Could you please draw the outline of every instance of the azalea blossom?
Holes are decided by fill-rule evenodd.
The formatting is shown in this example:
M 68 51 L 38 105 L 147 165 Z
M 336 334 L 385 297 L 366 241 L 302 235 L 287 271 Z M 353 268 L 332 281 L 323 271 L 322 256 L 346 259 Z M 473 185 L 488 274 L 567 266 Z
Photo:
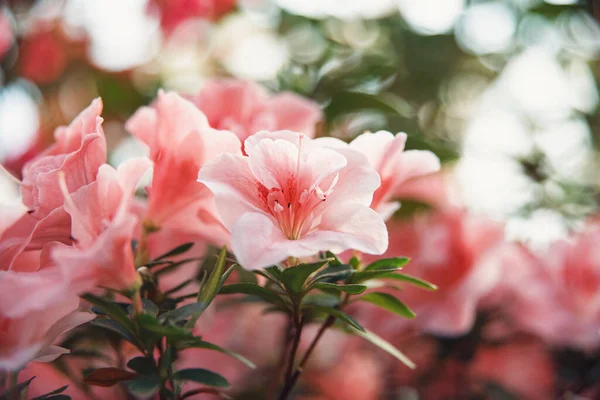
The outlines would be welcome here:
M 400 206 L 399 202 L 390 201 L 394 196 L 402 190 L 402 186 L 411 179 L 440 171 L 440 162 L 438 157 L 430 151 L 414 150 L 404 151 L 407 135 L 399 132 L 395 137 L 392 133 L 385 131 L 379 131 L 375 133 L 368 132 L 359 136 L 350 143 L 350 148 L 363 153 L 380 175 L 381 185 L 375 192 L 371 207 L 380 213 L 384 219 L 389 219 Z
M 0 371 L 17 371 L 33 360 L 48 362 L 69 351 L 54 344 L 63 333 L 94 318 L 94 314 L 78 312 L 79 301 L 78 292 L 85 290 L 84 286 L 74 285 L 68 272 L 55 266 L 49 266 L 37 272 L 28 272 L 0 271 Z
M 150 160 L 143 158 L 129 160 L 121 165 L 117 170 L 108 165 L 103 165 L 99 170 L 97 180 L 72 194 L 68 193 L 65 181 L 60 182 L 66 200 L 65 209 L 72 217 L 72 235 L 75 242 L 72 247 L 57 247 L 52 253 L 53 260 L 64 268 L 71 268 L 77 271 L 75 280 L 92 283 L 97 286 L 119 290 L 129 290 L 141 284 L 134 263 L 132 244 L 136 227 L 140 220 L 130 210 L 133 193 L 141 178 L 151 166 Z
M 267 132 L 263 131 L 250 137 L 244 142 L 247 156 L 225 153 L 203 167 L 199 175 L 199 181 L 205 184 L 215 195 L 219 215 L 231 233 L 231 247 L 241 265 L 251 270 L 279 263 L 289 257 L 304 257 L 313 255 L 322 250 L 337 252 L 353 249 L 372 254 L 381 254 L 387 247 L 387 232 L 382 219 L 369 207 L 375 190 L 379 185 L 379 178 L 364 156 L 354 150 L 329 146 L 330 140 L 313 140 L 304 134 L 288 131 Z
M 45 151 L 23 167 L 23 180 L 20 186 L 23 204 L 30 210 L 17 221 L 0 236 L 0 258 L 8 268 L 19 254 L 26 249 L 40 249 L 49 241 L 59 241 L 66 244 L 71 244 L 71 218 L 64 208 L 64 197 L 59 186 L 59 176 L 64 176 L 67 192 L 72 193 L 95 180 L 100 166 L 106 162 L 106 142 L 102 126 L 103 120 L 100 116 L 103 105 L 99 98 L 94 101 L 73 120 L 69 126 L 57 128 L 55 132 L 55 143 Z
M 152 183 L 148 191 L 149 196 L 145 224 L 153 229 L 172 229 L 180 232 L 198 235 L 209 242 L 221 245 L 227 241 L 229 235 L 218 218 L 212 193 L 202 184 L 197 181 L 197 174 L 201 167 L 215 157 L 224 152 L 241 153 L 241 143 L 233 133 L 226 131 L 219 131 L 210 127 L 205 115 L 190 102 L 174 93 L 160 91 L 153 106 L 140 108 L 126 124 L 126 128 L 136 137 L 150 147 L 150 157 L 154 164 Z
M 251 81 L 228 79 L 217 79 L 206 82 L 202 90 L 191 99 L 205 114 L 212 128 L 233 131 L 242 142 L 251 135 L 263 130 L 273 131 L 282 130 L 289 130 L 303 133 L 314 138 L 318 122 L 322 119 L 322 114 L 317 103 L 290 92 L 284 92 L 273 95 L 269 94 L 263 87 Z

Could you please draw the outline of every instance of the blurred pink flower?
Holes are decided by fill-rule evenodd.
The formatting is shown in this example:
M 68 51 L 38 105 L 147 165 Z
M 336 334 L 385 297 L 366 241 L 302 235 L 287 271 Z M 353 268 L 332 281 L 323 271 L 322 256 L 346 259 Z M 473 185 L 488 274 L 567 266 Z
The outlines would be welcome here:
M 180 23 L 193 18 L 200 18 L 214 20 L 235 8 L 237 0 L 150 0 L 148 4 L 150 12 L 158 12 L 160 16 L 161 25 L 166 32 L 171 33 Z
M 75 118 L 69 126 L 57 128 L 55 132 L 56 142 L 50 147 L 24 166 L 21 188 L 22 202 L 30 210 L 0 237 L 0 260 L 4 261 L 3 269 L 9 268 L 13 261 L 22 251 L 40 249 L 49 241 L 59 241 L 67 244 L 71 244 L 71 218 L 64 208 L 64 197 L 59 187 L 59 176 L 64 174 L 68 192 L 72 193 L 95 180 L 99 167 L 106 162 L 106 143 L 102 127 L 103 119 L 99 116 L 102 111 L 102 101 L 98 98 Z
M 310 137 L 314 137 L 318 122 L 323 118 L 318 104 L 293 93 L 287 92 L 271 95 L 259 84 L 249 81 L 230 79 L 215 79 L 207 82 L 199 94 L 192 98 L 193 102 L 205 113 L 211 126 L 217 129 L 231 130 L 243 141 L 257 132 L 264 130 L 270 131 L 287 130 L 302 132 Z
M 67 54 L 63 43 L 60 42 L 52 31 L 43 31 L 30 34 L 26 36 L 19 46 L 19 71 L 21 76 L 38 84 L 49 84 L 56 80 L 61 76 L 67 65 Z
M 521 339 L 501 345 L 488 345 L 479 347 L 469 367 L 470 380 L 481 384 L 492 383 L 500 386 L 520 399 L 529 400 L 543 400 L 553 398 L 555 394 L 555 370 L 551 354 L 547 350 L 538 340 L 528 339 Z
M 381 254 L 387 247 L 387 232 L 382 219 L 369 207 L 373 193 L 379 185 L 379 178 L 364 156 L 350 149 L 325 147 L 329 141 L 313 140 L 302 134 L 289 131 L 268 132 L 264 131 L 249 137 L 245 142 L 245 150 L 248 156 L 224 153 L 201 169 L 198 180 L 207 185 L 215 195 L 220 216 L 231 233 L 231 246 L 239 262 L 247 269 L 256 269 L 278 263 L 289 257 L 304 257 L 311 256 L 322 250 L 330 250 L 337 253 L 349 249 L 353 249 L 372 254 Z
M 430 151 L 414 150 L 404 151 L 407 135 L 399 132 L 395 137 L 392 133 L 385 131 L 379 131 L 375 133 L 366 132 L 354 139 L 350 144 L 350 148 L 362 153 L 366 156 L 371 164 L 379 173 L 381 180 L 381 185 L 375 192 L 371 206 L 387 221 L 400 206 L 400 202 L 390 201 L 400 191 L 402 186 L 410 179 L 430 174 L 440 170 L 440 162 L 437 156 Z
M 11 47 L 14 41 L 14 36 L 11 22 L 8 16 L 5 12 L 0 11 L 0 61 L 6 53 Z
M 28 272 L 0 271 L 0 370 L 17 371 L 32 360 L 48 362 L 69 351 L 54 344 L 63 333 L 94 318 L 94 314 L 77 312 L 79 301 L 78 292 L 85 290 L 84 286 L 73 284 L 71 277 L 67 271 L 55 266 L 49 266 L 36 272 Z
M 214 130 L 210 127 L 206 118 L 193 104 L 174 93 L 165 93 L 161 91 L 152 107 L 141 107 L 126 124 L 126 128 L 135 136 L 149 146 L 154 164 L 153 176 L 147 208 L 146 223 L 155 228 L 165 228 L 186 233 L 199 235 L 211 243 L 219 245 L 226 243 L 228 234 L 217 216 L 213 195 L 205 186 L 197 181 L 198 172 L 202 166 L 223 152 L 240 152 L 240 141 L 232 132 Z
M 390 246 L 384 257 L 404 256 L 412 258 L 404 272 L 424 279 L 437 285 L 439 290 L 432 292 L 406 285 L 398 296 L 418 314 L 414 323 L 418 328 L 431 333 L 446 335 L 460 335 L 466 333 L 472 326 L 479 300 L 495 287 L 500 276 L 499 270 L 487 261 L 495 256 L 495 251 L 502 242 L 502 230 L 495 223 L 470 216 L 461 211 L 456 210 L 452 212 L 434 213 L 405 222 L 390 221 L 389 226 Z M 380 322 L 381 326 L 392 331 L 410 326 L 413 321 L 396 318 L 388 323 Z M 372 315 L 371 308 L 361 311 Z
M 590 224 L 584 231 L 574 235 L 570 239 L 554 243 L 544 254 L 537 256 L 520 247 L 520 252 L 504 260 L 505 268 L 504 296 L 512 302 L 503 301 L 510 305 L 511 314 L 521 328 L 538 335 L 553 345 L 571 346 L 589 350 L 600 345 L 600 251 L 597 246 L 600 239 L 600 225 Z M 517 274 L 512 280 L 507 277 L 512 274 Z
M 130 210 L 134 190 L 142 177 L 151 166 L 150 160 L 142 158 L 128 160 L 116 170 L 107 164 L 100 167 L 96 181 L 69 195 L 63 181 L 62 186 L 66 200 L 65 209 L 72 217 L 72 235 L 75 242 L 73 247 L 60 247 L 53 250 L 52 257 L 60 266 L 77 270 L 77 280 L 93 282 L 97 286 L 120 290 L 128 290 L 140 283 L 134 263 L 132 242 L 138 219 Z

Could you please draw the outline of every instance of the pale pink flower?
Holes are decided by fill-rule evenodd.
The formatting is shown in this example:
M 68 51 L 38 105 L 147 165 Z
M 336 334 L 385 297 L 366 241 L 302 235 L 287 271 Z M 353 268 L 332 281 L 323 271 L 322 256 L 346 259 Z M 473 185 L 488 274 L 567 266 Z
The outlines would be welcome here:
M 57 247 L 52 253 L 53 259 L 64 268 L 72 268 L 77 271 L 77 280 L 94 282 L 95 286 L 110 288 L 117 290 L 128 290 L 139 284 L 139 278 L 134 263 L 132 243 L 138 219 L 130 210 L 134 191 L 141 178 L 151 166 L 150 160 L 142 158 L 128 160 L 116 170 L 107 164 L 100 167 L 96 181 L 69 195 L 63 181 L 62 187 L 66 200 L 65 209 L 72 217 L 72 235 L 75 242 L 72 247 Z
M 206 118 L 193 104 L 174 93 L 165 93 L 160 91 L 154 104 L 150 107 L 141 107 L 127 123 L 126 127 L 131 133 L 150 147 L 150 157 L 154 163 L 154 168 L 147 208 L 146 223 L 156 228 L 164 228 L 202 236 L 205 240 L 220 245 L 226 243 L 228 234 L 216 215 L 213 195 L 205 186 L 197 181 L 197 173 L 203 165 L 223 152 L 240 152 L 241 145 L 238 138 L 231 132 L 214 130 L 210 127 Z
M 102 101 L 98 98 L 75 118 L 69 126 L 57 128 L 55 132 L 55 143 L 46 150 L 24 166 L 21 188 L 22 201 L 30 211 L 10 227 L 0 238 L 0 259 L 5 261 L 4 269 L 9 268 L 15 257 L 25 250 L 40 249 L 49 241 L 59 241 L 67 244 L 71 244 L 71 218 L 64 208 L 64 197 L 59 187 L 59 175 L 65 175 L 67 191 L 72 193 L 95 180 L 99 167 L 106 162 L 106 143 L 102 127 L 103 119 L 99 116 L 102 111 Z
M 67 271 L 55 266 L 50 266 L 35 272 L 26 273 L 10 271 L 0 271 L 0 370 L 17 371 L 32 360 L 48 362 L 69 351 L 54 344 L 62 334 L 79 325 L 93 319 L 94 314 L 77 312 L 79 301 L 78 292 L 85 290 L 85 286 L 72 284 L 71 277 Z
M 511 314 L 521 328 L 540 336 L 551 344 L 591 349 L 600 345 L 600 252 L 598 248 L 600 237 L 600 226 L 591 223 L 584 231 L 574 235 L 568 240 L 564 240 L 554 243 L 543 255 L 535 255 L 522 248 L 519 256 L 505 260 L 505 299 L 504 304 L 511 309 Z M 517 275 L 512 280 L 509 275 Z
M 402 284 L 401 300 L 414 310 L 418 317 L 413 321 L 393 318 L 379 319 L 380 332 L 395 331 L 412 326 L 427 332 L 446 335 L 458 335 L 466 333 L 472 327 L 479 301 L 495 287 L 500 277 L 499 269 L 489 267 L 488 259 L 493 259 L 496 250 L 502 243 L 502 229 L 490 221 L 473 217 L 461 211 L 438 213 L 415 218 L 407 222 L 389 222 L 390 247 L 383 257 L 395 257 L 404 256 L 412 259 L 403 272 L 422 278 L 438 286 L 438 290 L 433 292 Z M 362 312 L 372 315 L 372 310 L 368 308 Z M 366 257 L 365 261 L 370 261 L 373 257 Z M 398 284 L 390 280 L 391 284 Z
M 430 151 L 414 150 L 404 151 L 407 135 L 399 132 L 395 137 L 392 133 L 385 131 L 379 131 L 375 133 L 367 132 L 354 139 L 350 144 L 350 148 L 363 153 L 380 175 L 381 185 L 377 190 L 374 195 L 371 207 L 380 213 L 384 219 L 389 219 L 400 206 L 399 202 L 392 201 L 393 197 L 401 190 L 402 185 L 411 179 L 439 171 L 440 167 L 440 162 L 437 156 Z
M 228 130 L 234 132 L 242 142 L 247 138 L 257 132 L 265 130 L 269 131 L 288 130 L 304 133 L 310 137 L 315 137 L 317 125 L 323 116 L 317 103 L 290 92 L 286 92 L 271 95 L 260 85 L 251 81 L 228 79 L 217 79 L 206 82 L 200 93 L 191 99 L 206 115 L 212 128 Z
M 381 254 L 387 247 L 387 232 L 382 219 L 369 207 L 374 192 L 379 185 L 379 178 L 364 156 L 350 149 L 326 147 L 330 141 L 313 140 L 303 134 L 289 131 L 265 132 L 250 136 L 245 142 L 246 156 L 235 154 L 223 154 L 202 168 L 199 175 L 199 181 L 207 185 L 215 195 L 218 210 L 224 224 L 231 231 L 231 248 L 241 264 L 248 269 L 256 269 L 278 263 L 289 257 L 310 257 L 323 249 L 338 253 L 348 249 L 353 249 L 372 254 Z

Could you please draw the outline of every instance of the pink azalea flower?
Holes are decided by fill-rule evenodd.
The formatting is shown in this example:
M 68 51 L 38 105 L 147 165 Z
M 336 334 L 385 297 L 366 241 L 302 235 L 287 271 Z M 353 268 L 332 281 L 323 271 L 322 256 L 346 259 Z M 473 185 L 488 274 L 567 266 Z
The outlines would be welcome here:
M 567 345 L 584 349 L 596 348 L 600 343 L 600 255 L 597 244 L 600 239 L 600 226 L 591 223 L 587 229 L 569 239 L 554 243 L 544 255 L 535 255 L 522 248 L 519 254 L 513 254 L 511 258 L 505 258 L 504 299 L 503 304 L 511 310 L 511 314 L 521 328 L 541 337 L 551 344 L 560 345 Z
M 206 115 L 211 126 L 217 129 L 222 129 L 234 132 L 242 142 L 247 138 L 257 132 L 264 130 L 270 131 L 287 130 L 302 132 L 311 137 L 315 136 L 317 124 L 323 118 L 318 104 L 312 101 L 290 92 L 285 92 L 271 96 L 262 86 L 250 81 L 230 79 L 220 79 L 207 82 L 201 91 L 192 100 Z
M 6 53 L 11 47 L 14 41 L 14 36 L 11 22 L 8 16 L 5 12 L 0 11 L 0 61 Z
M 32 360 L 48 362 L 69 351 L 54 344 L 63 333 L 94 318 L 94 314 L 78 312 L 79 301 L 78 292 L 85 290 L 84 286 L 73 284 L 68 273 L 56 266 L 50 266 L 39 271 L 26 273 L 10 271 L 0 271 L 0 370 L 17 371 Z
M 151 165 L 149 160 L 142 158 L 128 160 L 116 170 L 107 164 L 99 168 L 97 180 L 69 195 L 65 182 L 61 185 L 66 197 L 65 209 L 72 218 L 72 235 L 75 242 L 73 246 L 56 248 L 52 253 L 53 258 L 61 267 L 77 270 L 77 280 L 94 282 L 94 285 L 119 290 L 128 290 L 139 284 L 139 278 L 134 263 L 132 243 L 138 219 L 130 210 L 134 189 Z
M 222 152 L 240 152 L 240 142 L 232 132 L 218 131 L 210 127 L 206 118 L 193 104 L 174 93 L 165 93 L 160 91 L 153 106 L 140 108 L 127 123 L 126 128 L 135 136 L 150 147 L 154 170 L 147 208 L 146 223 L 156 228 L 165 228 L 186 233 L 199 235 L 210 242 L 221 245 L 227 241 L 229 235 L 217 217 L 213 196 L 205 186 L 197 181 L 197 174 L 201 167 Z
M 437 156 L 430 151 L 412 150 L 404 151 L 407 135 L 403 133 L 394 134 L 384 131 L 373 133 L 367 132 L 354 139 L 350 144 L 350 148 L 363 153 L 379 174 L 381 179 L 381 185 L 377 190 L 374 195 L 371 207 L 380 213 L 384 219 L 389 219 L 400 206 L 400 203 L 391 201 L 394 196 L 399 192 L 404 184 L 411 179 L 440 171 L 440 162 Z
M 56 143 L 24 166 L 21 188 L 22 201 L 29 210 L 29 214 L 25 215 L 0 237 L 0 260 L 6 260 L 6 269 L 23 250 L 41 249 L 49 241 L 59 241 L 67 244 L 71 244 L 71 218 L 64 208 L 64 197 L 59 187 L 59 176 L 64 174 L 68 191 L 72 193 L 95 180 L 99 167 L 106 162 L 106 142 L 101 124 L 103 120 L 99 115 L 102 111 L 102 101 L 98 98 L 75 118 L 69 126 L 57 128 L 55 132 Z
M 374 192 L 379 185 L 379 177 L 360 153 L 349 149 L 326 147 L 330 141 L 313 140 L 302 134 L 289 131 L 265 132 L 250 136 L 245 142 L 246 156 L 225 153 L 203 167 L 199 175 L 199 181 L 209 187 L 215 195 L 220 216 L 231 233 L 231 246 L 241 265 L 248 269 L 256 269 L 278 263 L 289 257 L 302 257 L 311 256 L 322 250 L 330 250 L 337 253 L 349 249 L 353 249 L 372 254 L 381 254 L 387 247 L 387 231 L 381 218 L 369 207 Z
M 499 280 L 500 272 L 487 261 L 494 258 L 496 250 L 502 242 L 502 230 L 494 223 L 469 216 L 463 212 L 455 211 L 427 215 L 407 222 L 389 222 L 390 247 L 384 256 L 389 257 L 405 256 L 412 258 L 404 272 L 424 279 L 437 285 L 439 290 L 433 292 L 404 285 L 400 298 L 416 312 L 417 316 L 414 321 L 385 317 L 380 317 L 378 324 L 380 333 L 395 331 L 414 326 L 427 332 L 446 335 L 458 335 L 466 333 L 473 324 L 479 301 L 493 289 Z M 373 310 L 369 307 L 361 311 L 373 317 Z M 368 256 L 365 261 L 370 261 Z

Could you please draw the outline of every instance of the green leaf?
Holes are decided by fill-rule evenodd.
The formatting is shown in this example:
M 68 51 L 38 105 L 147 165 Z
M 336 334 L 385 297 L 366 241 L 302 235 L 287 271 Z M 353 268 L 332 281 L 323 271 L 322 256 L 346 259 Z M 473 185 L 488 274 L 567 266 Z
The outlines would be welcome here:
M 44 398 L 44 400 L 70 400 L 72 399 L 70 396 L 62 394 L 57 394 L 59 395 L 55 395 L 48 397 Z
M 350 294 L 360 294 L 364 292 L 367 288 L 367 286 L 355 284 L 340 285 L 336 284 L 323 282 L 318 282 L 313 287 L 317 289 L 324 290 L 333 290 Z
M 361 264 L 359 259 L 357 257 L 353 256 L 349 261 L 349 265 L 355 270 L 357 270 Z
M 330 251 L 326 251 L 325 256 L 326 254 L 326 258 L 331 259 L 333 259 L 330 261 L 330 265 L 341 265 L 343 264 L 338 258 L 335 254 Z
M 332 260 L 325 260 L 314 263 L 307 263 L 285 269 L 280 277 L 282 281 L 288 289 L 294 293 L 298 293 L 302 291 L 305 282 L 312 274 L 328 264 Z
M 227 253 L 227 249 L 224 245 L 219 254 L 214 267 L 207 279 L 205 283 L 201 285 L 198 295 L 198 302 L 206 304 L 207 308 L 219 291 L 222 275 L 225 270 Z
M 31 377 L 31 378 L 24 382 L 19 383 L 14 387 L 9 389 L 1 395 L 0 396 L 0 400 L 11 400 L 15 398 L 15 397 L 20 398 L 20 394 L 28 387 L 35 377 L 35 376 Z
M 396 257 L 394 258 L 380 259 L 368 265 L 365 269 L 365 271 L 380 270 L 385 270 L 393 268 L 397 270 L 409 263 L 410 259 L 405 257 Z
M 352 333 L 368 341 L 390 354 L 410 368 L 413 369 L 417 366 L 406 356 L 390 343 L 385 340 L 377 335 L 370 331 L 364 331 L 352 330 Z
M 356 321 L 351 317 L 343 312 L 339 310 L 334 308 L 321 306 L 310 305 L 304 307 L 305 310 L 314 311 L 327 314 L 337 318 L 356 329 L 360 331 L 364 331 L 364 328 Z
M 257 279 L 255 273 L 246 270 L 239 265 L 236 265 L 235 269 L 237 274 L 240 281 L 241 282 L 246 283 L 257 284 Z
M 396 280 L 403 281 L 427 290 L 434 291 L 438 289 L 437 285 L 431 283 L 421 279 L 409 275 L 397 273 L 390 273 L 380 276 L 381 279 L 391 279 Z
M 96 319 L 91 321 L 91 324 L 114 332 L 118 334 L 126 340 L 133 344 L 137 346 L 138 342 L 131 332 L 128 331 L 123 325 L 116 321 L 111 319 Z
M 90 293 L 87 293 L 81 296 L 82 298 L 90 303 L 110 317 L 121 324 L 126 329 L 133 334 L 135 332 L 135 328 L 133 323 L 123 308 L 119 305 L 113 302 L 109 301 L 97 296 Z
M 402 302 L 395 297 L 389 294 L 385 293 L 377 292 L 372 292 L 358 298 L 358 300 L 368 302 L 376 305 L 380 307 L 403 317 L 411 319 L 415 317 L 415 313 Z
M 188 263 L 201 260 L 198 258 L 189 258 L 176 262 L 170 262 L 163 268 L 159 269 L 159 270 L 154 272 L 155 277 L 159 277 L 165 274 L 172 272 L 181 266 Z
M 260 286 L 247 283 L 236 283 L 222 286 L 218 294 L 224 295 L 233 294 L 244 294 L 258 297 L 270 303 L 279 304 L 284 304 L 284 303 L 280 296 L 274 292 L 265 288 Z
M 156 372 L 156 366 L 154 361 L 152 358 L 141 356 L 131 359 L 126 365 L 131 369 L 141 374 L 151 374 Z
M 378 278 L 386 274 L 395 272 L 397 269 L 393 267 L 391 268 L 383 268 L 375 270 L 363 271 L 356 272 L 352 277 L 351 280 L 352 283 L 361 283 L 367 281 L 371 279 Z
M 208 370 L 200 368 L 193 368 L 189 369 L 184 369 L 176 372 L 173 376 L 174 380 L 187 381 L 191 381 L 211 386 L 220 387 L 226 388 L 230 386 L 228 381 L 225 378 L 218 374 Z
M 154 259 L 156 260 L 153 261 L 157 261 L 172 257 L 177 255 L 182 254 L 190 250 L 194 245 L 194 243 L 190 242 L 181 245 Z
M 155 317 L 157 316 L 159 312 L 159 308 L 155 303 L 150 300 L 146 298 L 142 298 L 142 307 L 144 312 Z
M 312 292 L 303 297 L 302 304 L 307 306 L 311 305 L 328 307 L 332 307 L 334 308 L 340 306 L 340 298 L 338 294 L 316 292 Z
M 159 390 L 160 386 L 160 378 L 156 375 L 151 374 L 149 375 L 142 375 L 137 378 L 130 381 L 127 386 L 129 391 L 134 395 L 140 397 L 147 398 L 152 396 Z
M 141 314 L 136 317 L 136 320 L 141 328 L 147 331 L 172 339 L 177 339 L 188 338 L 192 336 L 191 332 L 183 328 L 173 325 L 161 325 L 156 318 L 148 314 Z
M 85 383 L 92 386 L 109 387 L 114 385 L 122 381 L 126 380 L 130 380 L 137 377 L 137 373 L 132 372 L 119 368 L 110 367 L 104 368 L 97 369 L 88 374 L 84 379 Z
M 64 392 L 68 387 L 68 384 L 57 389 L 43 395 L 32 398 L 31 400 L 42 400 L 55 399 L 59 398 L 60 400 L 60 394 Z M 70 400 L 70 397 L 65 395 L 61 395 L 66 397 L 62 397 L 64 398 L 69 398 Z
M 354 272 L 351 266 L 344 264 L 331 264 L 324 268 L 320 271 L 314 276 L 313 281 L 322 281 L 332 283 L 339 281 L 343 281 L 350 277 Z
M 207 308 L 207 304 L 203 303 L 190 303 L 179 308 L 160 315 L 158 319 L 160 323 L 165 323 L 166 321 L 170 321 L 175 323 L 186 320 L 191 317 L 199 316 Z
M 230 356 L 236 359 L 244 364 L 250 368 L 255 369 L 256 365 L 246 358 L 236 353 L 221 347 L 212 343 L 207 342 L 200 339 L 196 338 L 196 340 L 188 342 L 181 343 L 180 348 L 201 348 L 209 350 L 217 351 Z

